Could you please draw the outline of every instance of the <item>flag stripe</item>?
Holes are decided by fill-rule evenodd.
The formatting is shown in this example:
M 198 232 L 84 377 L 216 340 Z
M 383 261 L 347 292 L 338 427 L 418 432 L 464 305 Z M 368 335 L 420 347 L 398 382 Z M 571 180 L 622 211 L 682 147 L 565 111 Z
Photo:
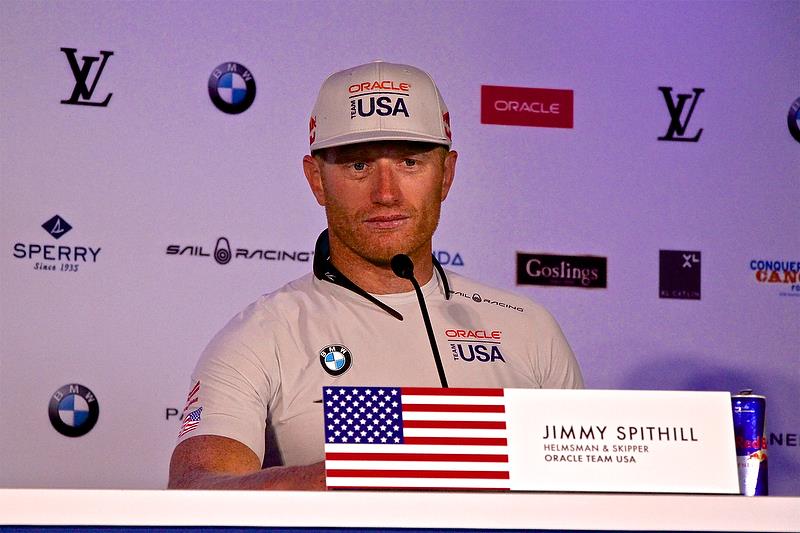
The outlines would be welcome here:
M 503 396 L 505 391 L 501 388 L 442 388 L 420 387 L 402 387 L 402 395 L 434 395 L 451 396 L 455 395 L 478 396 Z
M 437 484 L 433 486 L 423 486 L 419 485 L 413 486 L 383 485 L 367 485 L 367 482 L 360 485 L 354 485 L 350 486 L 346 485 L 333 485 L 329 484 L 330 487 L 339 490 L 397 490 L 420 491 L 511 491 L 509 487 L 466 486 L 444 486 Z
M 505 397 L 483 396 L 443 396 L 421 395 L 410 395 L 403 394 L 402 399 L 403 403 L 408 404 L 464 404 L 487 405 L 505 405 Z
M 407 404 L 404 402 L 402 409 L 403 413 L 407 412 L 415 412 L 419 411 L 432 412 L 466 412 L 489 413 L 505 413 L 505 405 L 475 405 L 447 404 Z
M 507 439 L 503 438 L 469 438 L 447 437 L 404 437 L 405 444 L 414 445 L 414 444 L 427 445 L 462 445 L 471 446 L 475 445 L 492 446 L 507 446 Z
M 471 429 L 506 429 L 506 423 L 503 421 L 470 421 L 466 420 L 462 421 L 448 420 L 404 420 L 404 428 L 448 428 Z
M 449 454 L 460 454 L 465 452 L 464 447 L 459 445 L 411 445 L 405 444 L 401 445 L 371 444 L 353 444 L 341 443 L 339 444 L 325 444 L 325 449 L 326 453 L 331 453 L 352 452 L 356 449 L 356 453 L 381 453 L 385 452 L 396 453 Z M 507 454 L 508 450 L 506 446 L 470 446 L 468 450 L 471 454 Z
M 195 384 L 190 392 L 187 396 L 187 401 L 192 398 L 193 395 L 196 394 L 199 389 L 200 385 L 199 381 L 195 383 Z
M 326 477 L 362 477 L 373 478 L 377 477 L 386 478 L 432 478 L 436 479 L 445 478 L 478 479 L 509 479 L 509 473 L 506 471 L 502 472 L 492 471 L 446 471 L 424 470 L 349 470 L 345 469 L 339 470 L 332 470 L 328 469 L 326 472 Z
M 342 452 L 329 452 L 325 454 L 326 460 L 359 460 L 382 461 L 400 461 L 404 460 L 413 461 L 458 461 L 462 462 L 466 461 L 485 462 L 508 462 L 508 455 L 504 454 L 450 454 L 446 453 L 440 454 L 406 453 L 364 453 Z
M 447 420 L 470 421 L 503 421 L 506 417 L 505 413 L 493 413 L 451 412 L 419 412 L 405 411 L 402 415 L 404 424 L 410 420 Z
M 493 437 L 497 438 L 502 437 L 506 437 L 506 430 L 488 429 L 461 429 L 439 428 L 413 428 L 409 429 L 404 429 L 403 434 L 405 438 L 414 437 L 471 437 L 475 438 L 482 437 Z
M 326 460 L 326 469 L 331 470 L 374 470 L 439 471 L 509 471 L 509 466 L 507 462 L 459 462 L 451 461 L 439 462 L 434 460 L 418 461 L 407 460 L 389 461 L 373 461 L 367 457 L 360 460 Z

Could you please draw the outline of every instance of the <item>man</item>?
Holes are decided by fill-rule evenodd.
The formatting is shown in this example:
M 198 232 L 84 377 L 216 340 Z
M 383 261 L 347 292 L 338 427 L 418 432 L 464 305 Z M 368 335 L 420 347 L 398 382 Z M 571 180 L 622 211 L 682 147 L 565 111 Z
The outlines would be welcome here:
M 582 388 L 580 369 L 558 325 L 546 310 L 527 299 L 479 284 L 443 270 L 432 256 L 432 236 L 439 220 L 440 208 L 454 180 L 457 153 L 451 150 L 449 113 L 431 76 L 411 66 L 374 62 L 331 75 L 323 84 L 310 120 L 311 155 L 303 157 L 304 172 L 316 201 L 325 208 L 328 226 L 317 242 L 313 272 L 256 301 L 236 317 L 209 343 L 195 370 L 178 443 L 171 459 L 170 488 L 324 489 L 322 387 L 336 385 L 441 386 L 419 305 L 409 280 L 396 276 L 389 263 L 396 254 L 406 254 L 412 261 L 428 307 L 444 376 L 451 387 Z

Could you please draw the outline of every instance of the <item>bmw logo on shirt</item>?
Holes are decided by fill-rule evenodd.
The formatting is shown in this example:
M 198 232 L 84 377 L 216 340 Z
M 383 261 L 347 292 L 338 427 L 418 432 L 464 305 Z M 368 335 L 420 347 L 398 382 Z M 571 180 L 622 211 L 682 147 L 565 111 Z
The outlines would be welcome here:
M 333 344 L 325 347 L 319 351 L 320 362 L 324 370 L 330 375 L 335 377 L 343 374 L 352 366 L 352 354 L 345 346 L 338 344 Z
M 80 384 L 68 384 L 58 389 L 51 397 L 49 405 L 49 417 L 52 425 L 61 434 L 70 437 L 79 437 L 88 433 L 95 425 L 99 416 L 99 407 L 97 399 L 90 389 Z
M 256 93 L 256 85 L 253 77 L 249 70 L 241 64 L 233 62 L 227 62 L 217 66 L 210 75 L 208 82 L 208 90 L 210 98 L 216 107 L 227 114 L 239 114 L 248 109 L 254 101 Z

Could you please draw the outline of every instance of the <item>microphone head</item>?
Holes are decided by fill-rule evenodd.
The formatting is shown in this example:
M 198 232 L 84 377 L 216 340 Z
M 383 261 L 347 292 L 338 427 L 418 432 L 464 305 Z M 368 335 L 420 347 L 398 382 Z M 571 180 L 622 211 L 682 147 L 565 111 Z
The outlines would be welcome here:
M 401 278 L 411 280 L 413 277 L 414 266 L 412 260 L 406 254 L 397 254 L 390 260 L 391 267 L 395 275 Z

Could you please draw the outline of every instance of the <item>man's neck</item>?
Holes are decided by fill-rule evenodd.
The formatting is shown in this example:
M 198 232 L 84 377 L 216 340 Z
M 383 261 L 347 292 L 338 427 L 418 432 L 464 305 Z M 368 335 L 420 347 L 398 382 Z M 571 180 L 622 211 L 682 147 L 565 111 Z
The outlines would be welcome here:
M 350 280 L 367 292 L 374 294 L 394 294 L 406 292 L 413 290 L 413 286 L 409 280 L 396 276 L 389 265 L 377 265 L 359 256 L 340 243 L 336 243 L 332 240 L 330 249 L 331 263 Z M 421 286 L 430 281 L 433 275 L 433 266 L 431 252 L 429 248 L 409 255 L 414 265 L 414 276 Z

